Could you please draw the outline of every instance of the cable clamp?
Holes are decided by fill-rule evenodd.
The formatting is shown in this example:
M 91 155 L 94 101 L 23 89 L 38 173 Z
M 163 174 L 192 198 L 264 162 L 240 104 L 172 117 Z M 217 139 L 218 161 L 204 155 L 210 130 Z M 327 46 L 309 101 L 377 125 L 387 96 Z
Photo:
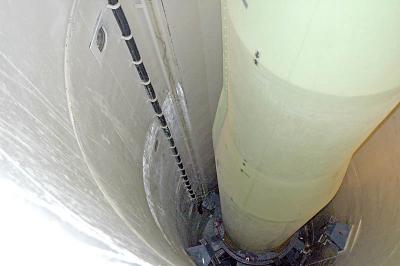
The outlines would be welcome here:
M 143 63 L 143 61 L 141 57 L 138 61 L 133 61 L 132 64 L 136 66 L 137 65 L 139 65 Z
M 151 99 L 150 97 L 148 100 L 148 101 L 153 103 L 157 101 L 158 100 L 156 96 L 155 98 Z
M 159 126 L 163 129 L 168 129 L 168 125 L 164 126 Z
M 172 146 L 168 148 L 172 149 L 176 148 L 176 145 Z
M 115 10 L 116 9 L 120 8 L 121 5 L 120 2 L 115 3 L 117 4 L 108 4 L 105 6 L 109 9 Z
M 158 117 L 162 117 L 163 115 L 163 113 L 160 114 L 156 113 L 155 116 Z
M 182 159 L 181 158 L 179 162 L 175 162 L 178 164 L 182 163 Z
M 121 38 L 126 41 L 127 41 L 133 38 L 132 32 L 130 35 L 126 36 L 122 35 Z
M 176 157 L 180 155 L 179 152 L 176 154 L 171 155 L 175 157 Z M 183 174 L 182 176 L 184 176 Z
M 148 81 L 144 82 L 145 81 L 140 82 L 142 83 L 142 85 L 146 86 L 150 84 L 151 82 L 149 77 Z

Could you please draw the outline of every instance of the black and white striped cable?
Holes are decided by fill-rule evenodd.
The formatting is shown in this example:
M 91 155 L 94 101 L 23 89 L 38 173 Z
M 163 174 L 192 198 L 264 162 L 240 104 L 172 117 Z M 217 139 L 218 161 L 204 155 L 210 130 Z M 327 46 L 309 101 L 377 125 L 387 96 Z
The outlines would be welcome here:
M 162 129 L 169 143 L 172 154 L 175 158 L 180 174 L 180 176 L 183 180 L 188 193 L 193 200 L 196 200 L 196 195 L 193 189 L 180 155 L 173 137 L 169 128 L 161 107 L 158 100 L 149 76 L 147 72 L 139 51 L 125 15 L 118 0 L 108 0 L 108 4 L 107 7 L 112 10 L 114 16 L 118 24 L 122 34 L 122 39 L 124 39 L 133 60 L 133 64 L 136 68 L 142 83 L 145 89 L 156 116 L 160 123 Z

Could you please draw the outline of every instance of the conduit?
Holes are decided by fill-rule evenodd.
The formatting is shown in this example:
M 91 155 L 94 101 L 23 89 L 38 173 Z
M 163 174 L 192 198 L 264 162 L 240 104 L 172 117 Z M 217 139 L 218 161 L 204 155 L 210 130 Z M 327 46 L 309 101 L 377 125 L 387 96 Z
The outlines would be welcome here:
M 125 41 L 133 61 L 133 65 L 134 65 L 145 89 L 156 116 L 161 124 L 161 127 L 169 143 L 172 154 L 174 156 L 182 178 L 184 182 L 187 191 L 192 199 L 196 201 L 196 195 L 193 189 L 177 147 L 166 120 L 150 79 L 133 36 L 126 17 L 118 0 L 109 0 L 107 7 L 112 10 L 114 16 L 118 24 L 122 34 L 122 37 Z
M 353 153 L 399 101 L 400 38 L 398 34 L 400 21 L 397 11 L 397 3 L 372 0 L 364 1 L 304 1 L 258 0 L 250 1 L 224 0 L 222 4 L 223 12 L 224 68 L 224 85 L 213 130 L 213 136 L 217 167 L 222 213 L 227 237 L 242 249 L 256 252 L 278 247 L 328 203 L 337 192 Z

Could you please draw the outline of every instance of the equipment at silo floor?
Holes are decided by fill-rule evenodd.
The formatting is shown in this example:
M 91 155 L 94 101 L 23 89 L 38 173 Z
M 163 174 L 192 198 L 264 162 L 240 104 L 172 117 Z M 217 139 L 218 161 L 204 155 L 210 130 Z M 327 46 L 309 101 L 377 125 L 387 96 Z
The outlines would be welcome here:
M 219 196 L 217 192 L 212 192 L 207 195 L 202 204 L 202 209 L 209 219 L 205 227 L 198 245 L 188 248 L 187 251 L 197 266 L 218 265 L 232 266 L 255 265 L 292 266 L 315 265 L 321 263 L 324 265 L 330 265 L 335 262 L 340 253 L 344 251 L 348 245 L 351 230 L 351 226 L 336 220 L 334 217 L 324 214 L 320 214 L 315 217 L 299 230 L 281 247 L 275 250 L 268 250 L 256 253 L 240 249 L 233 244 L 225 233 L 221 212 Z
M 258 253 L 278 248 L 332 199 L 338 190 L 353 153 L 397 104 L 400 96 L 400 77 L 396 71 L 400 66 L 400 36 L 391 34 L 391 29 L 400 23 L 400 18 L 394 10 L 398 3 L 377 1 L 319 1 L 297 2 L 256 0 L 252 1 L 224 0 L 222 4 L 223 28 L 224 84 L 213 129 L 213 136 L 222 213 L 226 236 L 240 249 Z

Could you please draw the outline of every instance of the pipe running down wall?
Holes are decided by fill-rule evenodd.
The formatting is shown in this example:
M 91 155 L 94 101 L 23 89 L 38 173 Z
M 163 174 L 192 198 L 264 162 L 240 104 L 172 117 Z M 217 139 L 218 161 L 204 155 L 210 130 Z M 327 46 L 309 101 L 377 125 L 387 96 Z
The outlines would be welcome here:
M 398 72 L 400 65 L 400 48 L 398 3 L 372 0 L 366 1 L 310 1 L 306 2 L 253 0 L 248 1 L 224 0 L 222 4 L 223 13 L 224 85 L 213 130 L 213 137 L 223 218 L 228 237 L 241 248 L 256 252 L 279 247 L 295 232 L 327 204 L 336 194 L 354 152 L 388 114 L 400 100 L 400 76 Z
M 168 140 L 172 155 L 175 160 L 180 172 L 180 177 L 184 182 L 189 195 L 192 199 L 196 200 L 196 195 L 193 189 L 182 160 L 168 124 L 158 100 L 148 73 L 138 48 L 134 37 L 121 5 L 118 0 L 108 0 L 108 4 L 107 7 L 112 10 L 113 14 L 122 34 L 122 37 L 125 41 L 128 49 L 132 58 L 132 63 L 135 67 L 138 74 L 145 89 L 151 105 L 156 116 L 160 123 L 160 126 L 164 133 L 167 140 Z

